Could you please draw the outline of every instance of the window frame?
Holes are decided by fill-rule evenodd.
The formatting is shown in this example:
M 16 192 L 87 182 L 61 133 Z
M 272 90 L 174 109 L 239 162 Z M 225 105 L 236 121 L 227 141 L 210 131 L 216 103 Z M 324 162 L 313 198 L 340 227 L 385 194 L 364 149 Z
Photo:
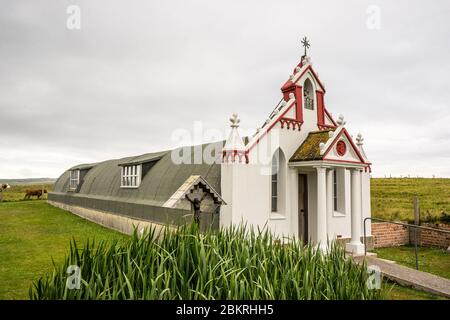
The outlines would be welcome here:
M 279 184 L 279 170 L 280 172 L 279 156 L 279 154 L 277 158 L 277 153 L 275 153 L 272 158 L 271 169 L 271 212 L 273 213 L 277 213 L 279 208 L 278 204 L 279 192 L 280 187 Z
M 337 168 L 337 167 L 333 169 L 334 173 L 333 174 L 332 195 L 333 195 L 332 199 L 333 203 L 332 205 L 333 209 L 332 211 L 334 217 L 345 217 L 351 208 L 347 207 L 350 205 L 350 201 L 348 192 L 351 192 L 348 189 L 348 177 L 347 173 L 348 173 L 347 169 L 343 168 Z
M 315 109 L 315 91 L 312 79 L 306 78 L 303 84 L 302 96 L 303 102 L 303 107 L 304 109 L 314 111 Z M 305 93 L 307 88 L 306 87 L 307 82 L 309 85 L 311 87 L 307 89 L 309 90 L 310 88 L 311 92 L 311 96 L 307 96 Z M 307 99 L 311 98 L 311 102 L 310 107 L 309 106 L 308 108 Z
M 142 178 L 142 164 L 132 164 L 128 165 L 125 165 L 121 166 L 120 179 L 120 188 L 139 188 Z
M 74 169 L 76 170 L 70 170 L 69 177 L 69 190 L 73 191 L 77 189 L 79 185 L 80 181 L 80 170 L 78 169 Z M 73 174 L 76 173 L 76 177 L 73 177 Z M 75 180 L 75 184 L 74 182 Z

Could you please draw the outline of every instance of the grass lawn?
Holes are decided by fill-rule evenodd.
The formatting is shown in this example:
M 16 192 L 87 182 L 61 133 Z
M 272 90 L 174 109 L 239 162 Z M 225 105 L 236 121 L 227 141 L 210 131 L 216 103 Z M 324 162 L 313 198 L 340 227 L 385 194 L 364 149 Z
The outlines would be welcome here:
M 445 250 L 436 248 L 426 247 L 418 247 L 419 265 L 419 270 L 433 274 L 450 279 L 450 254 L 445 252 Z M 415 268 L 415 261 L 414 246 L 403 246 L 399 247 L 380 248 L 373 251 L 377 253 L 379 258 L 395 261 L 399 264 L 404 265 L 408 267 Z
M 126 238 L 126 236 L 83 219 L 60 209 L 50 206 L 44 201 L 28 201 L 6 202 L 0 203 L 0 299 L 28 299 L 28 290 L 32 281 L 42 275 L 53 270 L 52 257 L 56 263 L 62 262 L 69 249 L 69 241 L 73 237 L 81 243 L 88 238 L 103 239 Z
M 421 221 L 432 220 L 441 217 L 442 211 L 450 215 L 450 179 L 440 178 L 431 179 L 421 178 L 371 178 L 371 199 L 372 213 L 373 217 L 381 218 L 391 220 L 414 221 L 412 200 L 414 196 L 418 196 L 420 202 L 421 216 Z
M 391 300 L 447 300 L 446 298 L 429 293 L 422 291 L 417 290 L 410 288 L 401 286 L 397 284 L 388 283 L 384 285 L 387 286 L 389 291 L 388 294 L 388 298 Z

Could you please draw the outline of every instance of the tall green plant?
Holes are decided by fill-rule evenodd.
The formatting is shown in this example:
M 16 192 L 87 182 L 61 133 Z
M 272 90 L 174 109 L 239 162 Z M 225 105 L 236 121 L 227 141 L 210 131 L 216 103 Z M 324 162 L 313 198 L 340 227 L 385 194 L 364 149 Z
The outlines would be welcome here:
M 89 241 L 81 248 L 72 240 L 69 253 L 62 265 L 54 265 L 54 272 L 34 282 L 29 292 L 31 299 L 379 299 L 384 294 L 379 290 L 369 290 L 366 284 L 368 274 L 364 265 L 357 265 L 345 258 L 343 248 L 333 244 L 326 254 L 310 245 L 305 245 L 295 240 L 282 244 L 269 232 L 241 226 L 200 233 L 196 224 L 180 226 L 177 230 L 166 228 L 159 235 L 153 227 L 141 236 L 135 231 L 128 241 L 110 243 Z M 79 266 L 81 270 L 81 289 L 68 289 L 66 284 L 68 276 L 66 270 L 71 265 Z

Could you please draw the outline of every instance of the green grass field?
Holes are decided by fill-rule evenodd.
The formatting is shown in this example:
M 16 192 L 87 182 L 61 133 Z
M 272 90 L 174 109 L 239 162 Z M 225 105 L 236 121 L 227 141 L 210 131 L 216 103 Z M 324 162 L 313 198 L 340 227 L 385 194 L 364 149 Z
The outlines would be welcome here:
M 450 254 L 443 249 L 427 247 L 419 247 L 418 250 L 419 270 L 450 279 Z M 377 254 L 379 258 L 391 260 L 395 261 L 399 264 L 404 265 L 411 268 L 415 268 L 415 259 L 414 246 L 402 246 L 400 247 L 379 248 L 374 250 Z
M 442 219 L 442 212 L 450 216 L 450 179 L 438 178 L 434 179 L 418 178 L 371 178 L 371 196 L 372 216 L 375 217 L 390 220 L 414 221 L 413 208 L 412 202 L 414 196 L 418 196 L 420 202 L 421 216 L 421 221 L 434 221 Z
M 444 297 L 438 296 L 427 292 L 421 291 L 416 290 L 411 288 L 401 286 L 397 284 L 387 283 L 389 284 L 383 284 L 387 287 L 389 299 L 394 300 L 448 300 Z
M 93 223 L 72 214 L 49 205 L 44 201 L 22 201 L 18 202 L 4 202 L 0 204 L 0 299 L 27 299 L 29 286 L 33 280 L 53 270 L 52 257 L 57 264 L 62 262 L 69 249 L 69 242 L 73 236 L 80 244 L 90 238 L 110 240 L 114 238 L 125 239 L 126 236 Z

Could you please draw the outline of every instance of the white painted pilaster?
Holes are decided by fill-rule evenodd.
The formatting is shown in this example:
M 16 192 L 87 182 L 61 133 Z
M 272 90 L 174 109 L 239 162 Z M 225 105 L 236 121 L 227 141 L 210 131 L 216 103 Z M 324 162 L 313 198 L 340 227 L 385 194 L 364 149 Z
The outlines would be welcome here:
M 334 209 L 333 194 L 333 171 L 335 171 L 331 168 L 327 170 L 326 182 L 327 210 L 327 224 L 326 222 L 327 231 L 326 229 L 327 235 L 327 239 L 332 240 L 333 237 L 334 239 L 334 235 L 329 233 L 331 229 L 330 227 L 331 217 L 332 219 Z
M 361 195 L 362 197 L 361 188 L 361 174 L 360 169 L 352 169 L 351 172 L 351 241 L 346 245 L 346 250 L 355 254 L 364 254 L 364 246 L 360 240 L 361 234 Z
M 317 239 L 316 243 L 320 245 L 321 248 L 325 249 L 327 245 L 327 199 L 326 194 L 327 190 L 326 185 L 326 167 L 316 167 L 317 171 Z

